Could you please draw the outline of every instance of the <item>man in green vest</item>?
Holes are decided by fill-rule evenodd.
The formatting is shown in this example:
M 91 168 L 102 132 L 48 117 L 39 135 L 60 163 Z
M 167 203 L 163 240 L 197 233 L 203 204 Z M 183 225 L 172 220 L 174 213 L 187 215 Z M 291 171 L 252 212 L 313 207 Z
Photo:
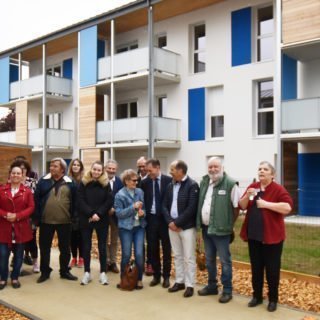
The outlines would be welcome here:
M 228 303 L 232 298 L 232 264 L 230 250 L 229 246 L 232 238 L 234 222 L 237 218 L 239 213 L 238 204 L 240 197 L 240 192 L 236 181 L 231 178 L 225 173 L 223 168 L 222 159 L 215 157 L 211 157 L 208 162 L 208 174 L 203 177 L 200 186 L 199 200 L 197 214 L 197 227 L 202 229 L 202 235 L 204 242 L 206 258 L 206 265 L 208 272 L 208 284 L 202 289 L 198 291 L 199 296 L 214 295 L 218 295 L 217 280 L 217 272 L 216 257 L 218 254 L 222 268 L 221 282 L 223 286 L 222 294 L 219 299 L 219 303 Z

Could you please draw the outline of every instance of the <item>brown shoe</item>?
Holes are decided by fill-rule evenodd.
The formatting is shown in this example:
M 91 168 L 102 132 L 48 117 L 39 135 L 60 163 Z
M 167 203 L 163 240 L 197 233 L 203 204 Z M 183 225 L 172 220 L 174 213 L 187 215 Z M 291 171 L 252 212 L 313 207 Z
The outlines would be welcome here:
M 145 268 L 145 275 L 148 276 L 152 276 L 154 273 L 153 269 L 151 264 L 147 264 Z
M 120 272 L 116 264 L 117 263 L 113 263 L 109 265 L 108 270 L 109 271 L 113 272 L 114 273 L 118 273 Z
M 168 289 L 168 293 L 169 292 L 171 293 L 176 292 L 180 290 L 184 290 L 185 288 L 185 284 L 183 283 L 175 283 L 172 287 Z
M 183 295 L 186 299 L 187 298 L 193 296 L 194 292 L 194 288 L 192 287 L 187 287 Z

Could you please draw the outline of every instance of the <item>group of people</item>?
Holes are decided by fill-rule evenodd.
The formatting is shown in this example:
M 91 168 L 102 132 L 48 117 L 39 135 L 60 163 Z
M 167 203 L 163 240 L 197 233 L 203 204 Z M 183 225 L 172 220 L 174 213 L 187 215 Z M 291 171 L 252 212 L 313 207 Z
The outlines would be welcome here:
M 274 167 L 268 162 L 264 161 L 259 164 L 258 181 L 250 184 L 241 197 L 238 182 L 225 173 L 221 157 L 213 157 L 208 160 L 208 168 L 199 185 L 188 174 L 187 164 L 180 159 L 170 163 L 170 176 L 162 174 L 159 160 L 140 157 L 137 162 L 137 171 L 130 169 L 124 170 L 120 178 L 116 175 L 118 167 L 116 160 L 108 160 L 105 164 L 96 160 L 86 174 L 80 158 L 72 160 L 67 171 L 67 163 L 61 158 L 51 159 L 49 173 L 32 186 L 26 177 L 25 162 L 14 161 L 10 168 L 8 183 L 0 186 L 0 290 L 5 288 L 9 274 L 8 264 L 10 252 L 14 253 L 11 281 L 13 288 L 19 288 L 21 284 L 18 279 L 23 259 L 25 244 L 32 242 L 35 272 L 38 265 L 35 231 L 32 225 L 39 226 L 40 266 L 40 276 L 36 282 L 41 283 L 50 278 L 50 252 L 54 233 L 57 232 L 59 252 L 60 277 L 69 280 L 78 280 L 70 271 L 73 266 L 84 266 L 84 274 L 80 284 L 87 285 L 92 279 L 90 265 L 93 230 L 97 234 L 100 269 L 99 281 L 103 286 L 108 284 L 107 270 L 119 273 L 116 261 L 118 238 L 121 244 L 120 280 L 123 276 L 133 254 L 138 273 L 137 289 L 143 289 L 143 273 L 153 274 L 151 287 L 161 284 L 170 294 L 182 290 L 185 298 L 193 296 L 196 277 L 196 239 L 201 233 L 204 243 L 208 281 L 207 285 L 198 291 L 199 296 L 218 295 L 217 266 L 217 256 L 221 264 L 221 277 L 222 291 L 218 302 L 227 304 L 232 298 L 232 265 L 230 246 L 234 236 L 234 224 L 238 216 L 240 208 L 247 211 L 240 235 L 248 244 L 252 275 L 253 296 L 247 306 L 254 307 L 263 302 L 262 292 L 265 272 L 268 285 L 268 311 L 275 311 L 277 307 L 282 248 L 285 237 L 284 217 L 293 207 L 292 200 L 286 189 L 274 181 L 275 173 Z M 175 267 L 175 283 L 170 287 L 171 261 L 173 255 Z M 121 288 L 121 282 L 116 286 Z

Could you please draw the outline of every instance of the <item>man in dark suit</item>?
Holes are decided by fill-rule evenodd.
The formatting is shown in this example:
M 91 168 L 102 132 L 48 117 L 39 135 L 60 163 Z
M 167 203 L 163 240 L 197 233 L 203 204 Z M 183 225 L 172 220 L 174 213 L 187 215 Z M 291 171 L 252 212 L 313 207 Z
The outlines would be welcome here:
M 110 239 L 110 243 L 111 244 L 107 243 L 107 267 L 108 271 L 115 273 L 120 273 L 116 263 L 118 243 L 118 224 L 117 219 L 115 215 L 115 209 L 112 207 L 109 211 L 109 217 L 110 215 L 109 224 L 109 234 L 108 238 Z M 105 163 L 105 172 L 107 173 L 111 189 L 114 197 L 118 191 L 123 187 L 121 180 L 116 174 L 118 168 L 118 164 L 116 160 L 110 159 Z
M 158 159 L 149 159 L 146 163 L 146 169 L 148 174 L 147 178 L 141 181 L 141 187 L 144 192 L 144 197 L 147 222 L 147 238 L 148 242 L 147 244 L 150 249 L 152 265 L 154 274 L 153 275 L 153 279 L 150 283 L 150 286 L 155 286 L 160 283 L 161 277 L 160 245 L 160 241 L 161 241 L 163 256 L 162 272 L 163 280 L 162 286 L 167 289 L 170 285 L 169 281 L 171 269 L 171 247 L 168 230 L 168 227 L 164 219 L 162 212 L 162 203 L 166 190 L 172 179 L 168 176 L 161 173 L 160 168 L 160 163 Z
M 183 296 L 187 298 L 193 296 L 196 272 L 195 246 L 196 242 L 196 219 L 199 189 L 198 184 L 187 175 L 187 165 L 183 160 L 178 160 L 171 163 L 170 172 L 173 180 L 168 186 L 163 202 L 163 213 L 169 228 L 169 235 L 174 255 L 176 280 L 174 285 L 167 290 L 170 292 L 175 292 L 186 289 Z

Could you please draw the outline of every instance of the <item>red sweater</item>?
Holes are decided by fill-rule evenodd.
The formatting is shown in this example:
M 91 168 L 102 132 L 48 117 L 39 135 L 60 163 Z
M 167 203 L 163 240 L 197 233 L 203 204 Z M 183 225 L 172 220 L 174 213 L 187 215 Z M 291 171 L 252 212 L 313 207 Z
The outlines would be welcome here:
M 275 244 L 285 240 L 285 232 L 284 215 L 268 209 L 262 209 L 264 238 L 263 243 L 268 244 Z M 293 209 L 293 201 L 291 197 L 287 191 L 284 187 L 274 182 L 273 182 L 267 186 L 264 192 L 262 199 L 269 202 L 283 202 L 288 203 Z M 243 224 L 241 229 L 240 236 L 244 241 L 248 240 L 247 234 L 248 222 L 248 218 L 251 212 L 251 207 L 254 201 L 249 201 L 247 209 L 247 213 Z M 252 188 L 260 189 L 260 182 L 256 182 L 251 184 L 247 189 Z M 242 197 L 244 197 L 247 191 L 246 190 Z
M 11 186 L 9 183 L 0 187 L 0 243 L 6 243 L 10 244 L 12 240 L 12 226 L 14 227 L 15 239 L 17 243 L 24 243 L 30 241 L 32 238 L 32 231 L 29 216 L 33 213 L 34 209 L 34 201 L 32 193 L 30 189 L 26 187 L 21 184 L 18 192 L 12 198 L 11 191 Z M 12 223 L 6 220 L 6 216 L 8 212 L 16 213 L 16 221 Z

